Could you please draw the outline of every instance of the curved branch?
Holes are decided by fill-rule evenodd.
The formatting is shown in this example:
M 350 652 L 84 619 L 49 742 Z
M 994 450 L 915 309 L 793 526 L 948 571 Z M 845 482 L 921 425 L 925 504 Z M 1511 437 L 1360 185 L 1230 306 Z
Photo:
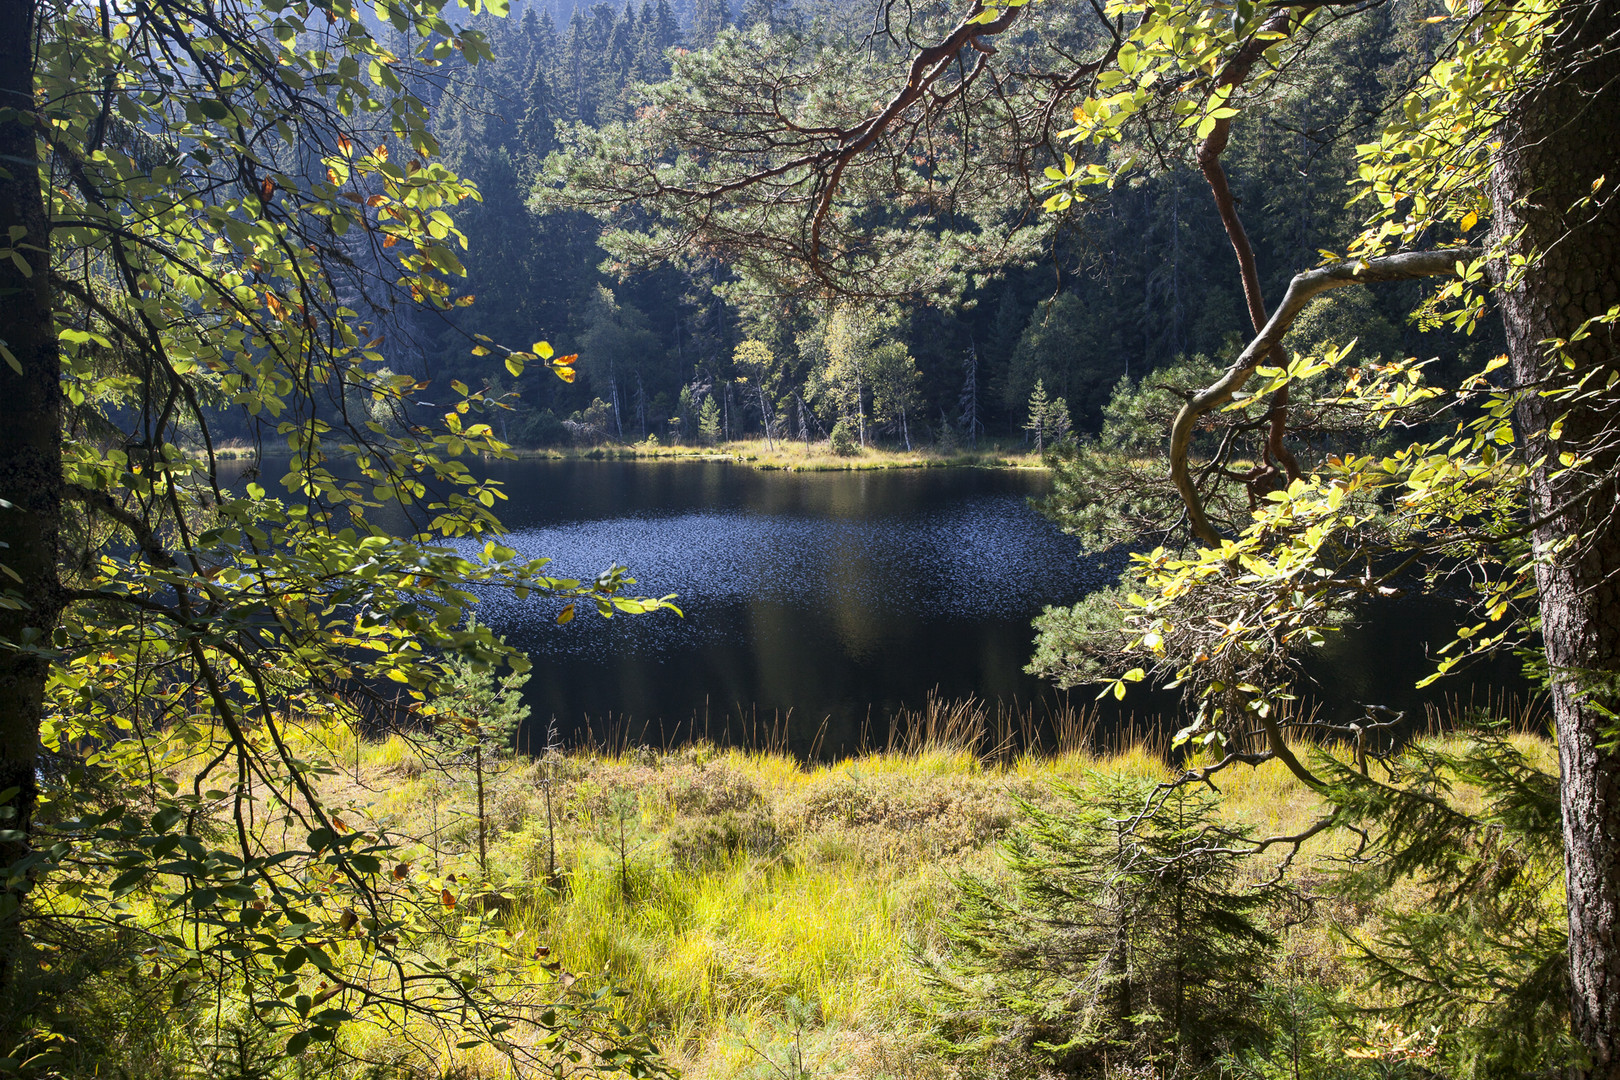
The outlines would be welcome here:
M 1481 249 L 1474 246 L 1431 251 L 1403 253 L 1366 260 L 1345 261 L 1303 272 L 1293 278 L 1283 300 L 1262 329 L 1218 381 L 1193 396 L 1180 408 L 1170 430 L 1170 476 L 1184 503 L 1194 535 L 1206 545 L 1218 546 L 1221 538 L 1208 519 L 1191 476 L 1188 459 L 1193 429 L 1198 418 L 1231 400 L 1261 363 L 1281 341 L 1304 306 L 1322 292 L 1349 285 L 1413 280 L 1431 277 L 1457 276 L 1457 265 L 1480 257 Z
M 1240 276 L 1253 330 L 1258 334 L 1265 328 L 1267 314 L 1253 249 L 1239 215 L 1220 157 L 1228 145 L 1232 120 L 1228 118 L 1218 121 L 1208 136 L 1199 144 L 1195 157 L 1216 202 L 1217 209 L 1239 264 Z M 1216 87 L 1237 87 L 1247 80 L 1254 64 L 1274 40 L 1273 34 L 1290 34 L 1297 24 L 1292 9 L 1284 9 L 1271 14 L 1216 77 Z M 1272 461 L 1281 463 L 1290 482 L 1301 475 L 1297 461 L 1283 443 L 1287 420 L 1288 392 L 1286 385 L 1275 394 L 1269 416 L 1270 424 L 1260 465 L 1253 479 L 1277 473 Z M 1256 488 L 1250 487 L 1251 500 Z
M 821 231 L 844 170 L 851 161 L 869 147 L 948 70 L 962 49 L 970 46 L 980 53 L 980 60 L 969 77 L 976 76 L 993 49 L 981 43 L 979 38 L 998 35 L 1013 25 L 1025 10 L 1024 6 L 1006 8 L 990 21 L 978 21 L 989 8 L 977 2 L 973 10 L 940 42 L 922 50 L 914 57 L 905 84 L 875 116 L 852 130 L 843 144 L 832 155 L 833 167 L 823 187 L 812 215 L 809 244 L 809 261 L 814 272 L 825 280 L 820 259 Z

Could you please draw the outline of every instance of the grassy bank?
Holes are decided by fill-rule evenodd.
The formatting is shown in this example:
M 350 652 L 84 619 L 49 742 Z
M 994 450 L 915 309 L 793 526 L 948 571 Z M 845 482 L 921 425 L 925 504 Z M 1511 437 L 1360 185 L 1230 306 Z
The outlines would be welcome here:
M 761 438 L 702 446 L 661 444 L 653 442 L 598 446 L 514 448 L 518 458 L 536 460 L 616 460 L 728 462 L 770 471 L 853 471 L 953 467 L 1031 469 L 1045 469 L 1042 457 L 1019 441 L 984 441 L 979 449 L 941 449 L 931 446 L 910 451 L 868 447 L 852 455 L 833 454 L 826 441 L 806 443 L 776 440 L 770 446 Z M 255 448 L 246 444 L 217 447 L 214 455 L 220 460 L 253 459 L 258 455 Z
M 1122 743 L 1105 752 L 1082 750 L 984 759 L 945 739 L 813 765 L 780 754 L 695 744 L 667 751 L 634 748 L 500 761 L 486 778 L 490 886 L 512 897 L 505 932 L 544 946 L 580 988 L 614 985 L 625 991 L 613 1007 L 629 1025 L 652 1028 L 670 1061 L 688 1076 L 705 1078 L 982 1076 L 985 1068 L 940 1051 L 923 969 L 946 946 L 939 931 L 962 874 L 1005 877 L 1000 844 L 1019 823 L 1022 803 L 1053 808 L 1065 787 L 1102 774 L 1162 780 L 1171 774 L 1159 748 Z M 443 875 L 479 879 L 473 787 L 465 771 L 437 767 L 397 735 L 386 742 L 331 749 L 360 764 L 332 793 L 361 809 L 378 827 L 428 838 L 407 856 Z M 1270 966 L 1276 986 L 1353 993 L 1344 934 L 1369 928 L 1394 905 L 1415 905 L 1423 890 L 1415 883 L 1365 906 L 1325 889 L 1355 837 L 1331 832 L 1314 841 L 1290 867 L 1298 905 L 1273 927 L 1282 941 Z M 1298 833 L 1319 815 L 1321 800 L 1278 762 L 1222 773 L 1217 808 L 1222 821 L 1266 834 Z M 1258 882 L 1278 869 L 1282 851 L 1251 860 L 1242 872 Z M 1557 768 L 1546 742 L 1525 736 L 1516 743 L 1542 767 Z
M 778 440 L 769 445 L 762 439 L 748 439 L 707 446 L 673 445 L 649 442 L 612 446 L 518 450 L 519 456 L 552 459 L 695 461 L 727 461 L 765 470 L 802 471 L 850 471 L 947 467 L 1014 468 L 1045 468 L 1040 456 L 1019 442 L 984 442 L 979 449 L 941 449 L 930 447 L 909 451 L 868 447 L 851 456 L 834 454 L 825 441 L 806 443 Z
M 836 761 L 808 761 L 779 752 L 781 731 L 766 731 L 755 746 L 637 746 L 630 737 L 533 758 L 490 751 L 475 759 L 464 742 L 416 729 L 373 741 L 318 713 L 286 715 L 276 724 L 278 745 L 312 769 L 332 828 L 325 842 L 387 851 L 374 892 L 380 926 L 319 851 L 299 794 L 254 780 L 235 790 L 204 790 L 160 853 L 247 828 L 260 850 L 299 860 L 302 898 L 270 934 L 254 912 L 281 910 L 223 873 L 232 894 L 187 892 L 188 862 L 129 872 L 135 852 L 72 887 L 63 872 L 44 879 L 29 901 L 41 935 L 29 1022 L 61 1060 L 52 1077 L 98 1076 L 111 1059 L 130 1080 L 200 1075 L 398 1080 L 511 1078 L 511 1063 L 489 1045 L 463 1040 L 467 1012 L 444 998 L 434 1022 L 379 1005 L 328 1042 L 286 1053 L 289 1010 L 306 1016 L 346 985 L 344 1003 L 404 982 L 441 986 L 447 963 L 513 1002 L 507 1041 L 553 1064 L 551 1014 L 591 1023 L 575 1045 L 591 1053 L 614 1040 L 602 1018 L 651 1035 L 668 1065 L 698 1080 L 929 1080 L 1227 1078 L 1433 1077 L 1436 1050 L 1493 1023 L 1478 985 L 1446 988 L 1459 1005 L 1447 1024 L 1409 1026 L 1366 1011 L 1393 998 L 1351 954 L 1409 914 L 1433 929 L 1446 883 L 1418 862 L 1387 878 L 1347 888 L 1344 872 L 1375 860 L 1383 826 L 1334 828 L 1222 862 L 1222 874 L 1171 889 L 1172 909 L 1146 907 L 1139 894 L 1172 864 L 1110 863 L 1130 834 L 1172 834 L 1190 809 L 1216 830 L 1181 834 L 1181 858 L 1204 859 L 1240 838 L 1308 834 L 1328 804 L 1278 761 L 1230 768 L 1133 825 L 1145 794 L 1173 775 L 1162 732 L 1100 736 L 1083 713 L 1066 711 L 1043 722 L 972 703 L 934 702 L 896 722 L 885 745 Z M 1042 967 L 1084 949 L 1090 927 L 1115 940 L 1114 904 L 1132 926 L 1130 983 L 1151 987 L 1159 921 L 1170 917 L 1177 949 L 1205 940 L 1211 924 L 1180 923 L 1181 898 L 1211 891 L 1266 898 L 1243 986 L 1221 991 L 1241 1000 L 1246 1028 L 1207 1024 L 1192 1055 L 1133 1042 L 1128 1029 L 1160 1023 L 1144 1000 L 1107 1045 L 1129 1059 L 1057 1068 L 1039 1030 L 1009 1030 L 996 1010 Z M 1547 740 L 1519 734 L 1491 745 L 1483 769 L 1457 756 L 1424 774 L 1419 751 L 1372 767 L 1414 795 L 1402 827 L 1425 844 L 1461 828 L 1455 866 L 1479 868 L 1486 891 L 1463 894 L 1467 925 L 1432 938 L 1434 952 L 1454 953 L 1499 933 L 1511 961 L 1563 923 L 1555 844 L 1533 843 L 1537 792 L 1556 787 L 1557 756 Z M 1004 900 L 1018 936 L 1056 933 L 1056 951 L 1018 961 L 1010 985 L 960 962 L 994 933 L 967 940 L 960 934 L 975 892 Z M 220 731 L 182 728 L 156 745 L 154 787 L 189 791 L 230 746 Z M 1048 878 L 1081 896 L 1078 909 L 1036 894 L 1019 867 L 1043 821 L 1075 822 L 1089 815 L 1103 832 L 1064 829 Z M 1091 1000 L 1115 991 L 1089 974 L 1059 996 L 1045 983 L 1025 996 L 1074 1032 Z M 241 983 L 234 953 L 213 948 L 239 919 L 258 929 L 253 948 L 299 950 Z M 1519 976 L 1487 947 L 1474 955 L 1497 997 Z M 1354 757 L 1347 747 L 1299 747 L 1321 776 Z M 1419 750 L 1458 752 L 1470 737 L 1430 736 Z M 1546 1030 L 1545 1001 L 1512 1014 Z M 1483 796 L 1489 784 L 1523 802 L 1517 810 Z M 1539 1075 L 1525 1068 L 1468 1075 Z

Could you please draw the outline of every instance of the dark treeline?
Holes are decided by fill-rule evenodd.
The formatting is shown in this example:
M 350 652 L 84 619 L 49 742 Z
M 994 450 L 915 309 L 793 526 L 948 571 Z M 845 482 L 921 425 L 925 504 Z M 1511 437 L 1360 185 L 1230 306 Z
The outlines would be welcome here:
M 492 414 L 499 435 L 520 445 L 643 440 L 694 442 L 762 436 L 822 439 L 842 420 L 861 443 L 967 443 L 982 435 L 1039 438 L 1051 432 L 1029 422 L 1037 390 L 1064 405 L 1078 433 L 1094 432 L 1120 379 L 1138 379 L 1180 357 L 1231 358 L 1249 328 L 1231 249 L 1202 178 L 1190 166 L 1161 163 L 1131 180 L 1128 190 L 1053 219 L 1042 257 L 968 289 L 959 300 L 860 310 L 808 302 L 750 311 L 716 295 L 729 269 L 714 259 L 621 276 L 605 265 L 598 220 L 577 211 L 536 212 L 531 204 L 538 173 L 568 127 L 633 121 L 640 85 L 670 78 L 672 50 L 702 50 L 723 33 L 796 33 L 871 49 L 869 11 L 824 0 L 748 0 L 738 9 L 721 0 L 605 0 L 565 9 L 552 0 L 475 23 L 490 38 L 496 60 L 452 67 L 423 93 L 448 166 L 478 183 L 484 201 L 456 213 L 467 238 L 468 306 L 413 326 L 390 351 L 392 362 L 435 381 L 461 380 L 512 406 Z M 1269 295 L 1280 295 L 1293 273 L 1344 247 L 1364 212 L 1347 204 L 1356 143 L 1372 136 L 1381 110 L 1407 85 L 1425 53 L 1420 12 L 1405 4 L 1380 7 L 1339 25 L 1337 49 L 1311 53 L 1316 69 L 1293 71 L 1281 105 L 1245 122 L 1274 129 L 1235 141 L 1225 158 Z M 1449 334 L 1429 334 L 1407 316 L 1422 292 L 1344 290 L 1309 313 L 1293 336 L 1298 348 L 1359 338 L 1358 356 L 1453 356 L 1467 344 Z M 539 371 L 512 381 L 495 355 L 474 355 L 474 333 L 519 350 L 540 339 L 581 356 L 572 385 Z

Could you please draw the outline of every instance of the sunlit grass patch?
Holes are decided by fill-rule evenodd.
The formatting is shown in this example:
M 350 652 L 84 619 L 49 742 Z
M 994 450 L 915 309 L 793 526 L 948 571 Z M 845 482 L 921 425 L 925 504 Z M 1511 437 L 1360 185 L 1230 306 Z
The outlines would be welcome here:
M 1045 468 L 1041 456 L 1020 441 L 987 441 L 979 448 L 942 448 L 919 446 L 913 449 L 867 446 L 854 455 L 836 455 L 825 440 L 801 441 L 779 438 L 768 444 L 762 437 L 707 445 L 674 445 L 651 441 L 615 445 L 561 449 L 553 448 L 524 452 L 530 456 L 545 458 L 582 458 L 608 460 L 727 461 L 765 470 L 806 471 L 856 471 L 880 469 L 948 467 Z
M 1145 728 L 1098 734 L 1077 711 L 1058 750 L 1013 749 L 1036 723 L 977 705 L 930 703 L 890 745 L 834 761 L 807 761 L 779 751 L 695 742 L 661 750 L 622 742 L 537 761 L 508 757 L 487 762 L 486 801 L 490 841 L 488 879 L 477 868 L 473 785 L 465 763 L 430 760 L 402 736 L 359 745 L 359 775 L 341 766 L 329 781 L 392 833 L 414 837 L 407 857 L 426 872 L 459 875 L 470 890 L 511 895 L 515 902 L 486 914 L 525 945 L 544 947 L 559 984 L 577 996 L 616 986 L 610 1008 L 634 1028 L 651 1027 L 674 1065 L 704 1078 L 767 1076 L 798 1062 L 820 1074 L 866 1078 L 948 1076 L 954 1066 L 927 1047 L 925 1019 L 914 1008 L 928 993 L 914 958 L 941 945 L 938 935 L 965 872 L 999 881 L 1005 871 L 1000 845 L 1020 824 L 1020 799 L 1049 807 L 1062 801 L 1057 788 L 1110 772 L 1162 783 L 1213 756 L 1170 761 L 1163 731 Z M 1329 886 L 1349 838 L 1335 834 L 1311 841 L 1289 871 L 1317 913 L 1288 932 L 1279 963 L 1324 985 L 1343 976 L 1344 943 L 1328 926 L 1369 927 L 1380 913 L 1336 898 Z M 1320 818 L 1322 804 L 1310 787 L 1276 761 L 1226 769 L 1215 775 L 1221 818 L 1264 835 L 1295 833 Z M 342 761 L 355 750 L 342 733 L 311 729 L 297 737 Z M 1307 764 L 1320 752 L 1353 763 L 1354 748 L 1342 743 L 1294 748 Z M 1555 761 L 1550 745 L 1526 735 L 1513 740 L 1539 761 Z M 1402 886 L 1389 895 L 1395 904 L 1417 903 L 1421 890 Z M 1250 867 L 1257 881 L 1273 872 L 1270 855 Z M 547 874 L 553 849 L 559 873 Z

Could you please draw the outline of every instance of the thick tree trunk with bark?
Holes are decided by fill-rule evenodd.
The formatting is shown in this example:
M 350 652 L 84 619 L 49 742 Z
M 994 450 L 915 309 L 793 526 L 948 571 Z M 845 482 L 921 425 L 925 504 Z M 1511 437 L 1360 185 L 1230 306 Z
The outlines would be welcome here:
M 1620 529 L 1617 525 L 1616 441 L 1620 436 L 1620 392 L 1601 389 L 1616 366 L 1616 326 L 1605 326 L 1564 350 L 1576 370 L 1563 372 L 1544 341 L 1569 338 L 1586 321 L 1620 303 L 1620 208 L 1610 195 L 1620 182 L 1620 6 L 1608 0 L 1567 4 L 1566 24 L 1548 52 L 1546 81 L 1516 106 L 1493 168 L 1492 193 L 1497 237 L 1524 232 L 1509 248 L 1516 253 L 1542 252 L 1522 286 L 1498 292 L 1517 383 L 1593 375 L 1589 387 L 1599 393 L 1571 402 L 1527 393 L 1517 409 L 1528 459 L 1546 458 L 1529 482 L 1532 513 L 1547 520 L 1535 536 L 1541 546 L 1578 536 L 1577 545 L 1538 568 L 1543 637 L 1554 680 L 1553 700 L 1561 767 L 1575 1033 L 1591 1057 L 1582 1075 L 1620 1079 L 1620 754 L 1605 748 L 1617 726 L 1603 714 L 1617 705 L 1616 678 L 1620 676 Z M 1560 452 L 1595 453 L 1590 466 L 1556 476 Z M 1602 176 L 1607 177 L 1596 202 L 1581 206 Z M 1566 412 L 1561 437 L 1554 442 L 1548 430 Z
M 35 798 L 35 768 L 46 664 L 38 652 L 22 652 L 17 645 L 46 649 L 61 606 L 56 563 L 62 492 L 60 449 L 61 401 L 58 352 L 49 287 L 48 228 L 40 181 L 33 115 L 33 56 L 36 11 L 32 0 L 0 0 L 0 245 L 17 253 L 0 255 L 0 338 L 10 356 L 0 357 L 0 537 L 0 562 L 12 572 L 0 581 L 9 602 L 0 606 L 0 791 L 17 790 L 5 804 L 13 812 L 0 821 L 0 872 L 27 852 L 26 835 Z M 18 894 L 0 891 L 0 994 L 4 994 L 17 944 L 15 911 Z

